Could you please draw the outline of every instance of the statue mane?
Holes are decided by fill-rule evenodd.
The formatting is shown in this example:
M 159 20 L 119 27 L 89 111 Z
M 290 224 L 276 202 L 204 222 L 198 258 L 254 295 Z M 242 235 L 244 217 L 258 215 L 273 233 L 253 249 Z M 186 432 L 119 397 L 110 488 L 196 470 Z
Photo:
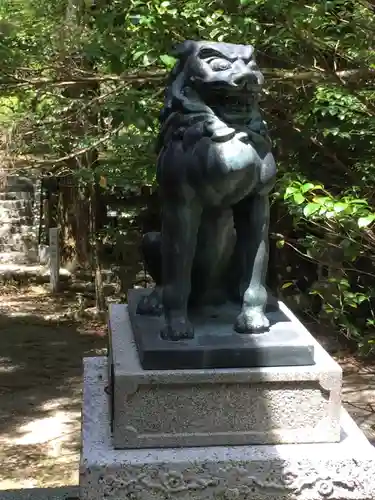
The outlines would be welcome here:
M 157 140 L 156 149 L 159 153 L 163 146 L 174 136 L 179 135 L 181 138 L 189 127 L 199 124 L 203 125 L 214 120 L 221 120 L 213 108 L 208 105 L 195 87 L 194 83 L 202 74 L 202 69 L 199 63 L 199 54 L 204 50 L 211 50 L 228 57 L 239 54 L 244 57 L 249 57 L 253 52 L 253 47 L 211 42 L 186 41 L 176 47 L 173 53 L 177 60 L 167 79 L 164 100 L 164 105 L 159 116 L 159 120 L 161 127 Z M 255 134 L 265 134 L 260 130 L 264 123 L 258 112 L 256 116 L 257 124 L 255 124 L 254 117 L 249 116 L 247 127 Z M 262 80 L 263 76 L 259 71 L 259 79 Z M 257 103 L 257 97 L 253 101 Z M 263 82 L 258 85 L 259 89 Z

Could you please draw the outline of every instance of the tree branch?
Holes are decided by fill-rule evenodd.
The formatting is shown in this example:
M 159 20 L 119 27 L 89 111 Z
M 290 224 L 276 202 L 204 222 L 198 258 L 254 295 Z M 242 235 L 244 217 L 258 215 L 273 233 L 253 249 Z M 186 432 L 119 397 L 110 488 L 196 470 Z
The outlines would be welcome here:
M 123 123 L 114 129 L 108 132 L 103 136 L 99 139 L 87 147 L 76 150 L 69 154 L 62 157 L 57 158 L 45 159 L 25 158 L 25 160 L 28 160 L 32 166 L 55 166 L 88 153 L 102 144 L 108 140 L 122 130 L 126 126 Z
M 47 78 L 43 77 L 27 79 L 21 78 L 0 79 L 0 87 L 19 88 L 31 86 L 38 87 L 48 85 L 56 87 L 64 87 L 96 83 L 115 82 L 144 83 L 148 81 L 163 79 L 166 75 L 165 70 L 133 74 L 111 75 L 104 75 L 82 76 L 73 77 L 69 80 L 53 78 Z
M 26 79 L 27 78 L 14 78 L 0 79 L 0 87 L 6 88 L 39 87 L 48 85 L 56 87 L 65 87 L 79 85 L 110 82 L 135 83 L 141 84 L 151 81 L 159 81 L 165 78 L 168 72 L 165 70 L 154 70 L 154 71 L 115 75 L 107 75 L 77 76 L 67 80 L 63 79 L 42 77 Z M 343 80 L 352 81 L 374 77 L 375 73 L 375 69 L 366 68 L 347 70 L 334 73 L 322 70 L 314 70 L 299 72 L 295 72 L 288 70 L 272 69 L 266 68 L 262 70 L 267 80 L 271 82 L 283 80 L 297 82 L 310 81 L 334 81 L 338 79 Z

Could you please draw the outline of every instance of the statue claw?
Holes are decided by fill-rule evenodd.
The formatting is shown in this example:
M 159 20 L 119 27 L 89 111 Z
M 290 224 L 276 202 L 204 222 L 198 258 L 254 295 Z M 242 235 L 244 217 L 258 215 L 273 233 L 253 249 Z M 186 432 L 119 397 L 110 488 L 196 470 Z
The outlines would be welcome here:
M 225 129 L 221 129 L 217 130 L 214 131 L 212 137 L 211 135 L 211 140 L 215 141 L 216 142 L 225 142 L 230 140 L 234 137 L 236 133 L 234 129 L 226 127 Z
M 256 308 L 246 310 L 242 311 L 237 318 L 235 325 L 235 331 L 239 333 L 249 333 L 258 334 L 266 332 L 269 329 L 270 323 L 262 309 Z
M 224 123 L 220 121 L 214 121 L 206 124 L 205 128 L 211 140 L 215 142 L 225 142 L 235 137 L 236 133 L 235 129 L 229 127 Z
M 158 316 L 162 315 L 164 310 L 159 290 L 155 289 L 149 294 L 143 296 L 140 300 L 138 304 L 136 313 L 140 315 Z
M 162 339 L 166 340 L 175 341 L 193 339 L 194 337 L 194 329 L 190 322 L 186 319 L 182 317 L 176 317 L 168 320 L 166 325 L 161 332 Z

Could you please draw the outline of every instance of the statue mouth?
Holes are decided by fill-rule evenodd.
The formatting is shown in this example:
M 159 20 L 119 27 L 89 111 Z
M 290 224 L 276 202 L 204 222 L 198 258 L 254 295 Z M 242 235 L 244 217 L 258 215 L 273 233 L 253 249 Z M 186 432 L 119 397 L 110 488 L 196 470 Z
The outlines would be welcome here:
M 210 75 L 206 77 L 192 77 L 191 80 L 200 94 L 204 94 L 207 96 L 212 93 L 217 93 L 225 96 L 230 95 L 241 95 L 258 93 L 262 90 L 264 82 L 264 77 L 260 71 L 252 71 L 250 72 L 246 72 L 223 76 L 215 76 Z
M 260 88 L 255 89 L 253 86 L 240 89 L 237 87 L 228 86 L 224 87 L 219 87 L 207 90 L 202 96 L 205 104 L 214 109 L 223 109 L 229 110 L 234 113 L 238 112 L 239 113 L 248 112 L 253 105 L 260 90 Z

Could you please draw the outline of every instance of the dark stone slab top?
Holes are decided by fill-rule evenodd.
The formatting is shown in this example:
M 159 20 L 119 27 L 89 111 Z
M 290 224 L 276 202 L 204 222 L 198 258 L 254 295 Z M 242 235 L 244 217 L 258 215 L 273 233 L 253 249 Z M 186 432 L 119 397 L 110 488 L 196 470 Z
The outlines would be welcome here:
M 289 317 L 279 308 L 277 300 L 271 297 L 266 312 L 271 325 L 269 331 L 261 334 L 240 334 L 234 331 L 233 326 L 234 320 L 239 311 L 240 305 L 232 303 L 227 303 L 221 306 L 207 307 L 190 312 L 190 318 L 195 328 L 195 339 L 173 341 L 162 339 L 160 333 L 164 325 L 164 317 L 136 315 L 136 308 L 140 297 L 150 291 L 146 289 L 134 289 L 128 291 L 128 310 L 135 340 L 143 369 L 156 370 L 246 368 L 250 367 L 303 366 L 314 364 L 314 346 L 302 325 L 293 317 Z

